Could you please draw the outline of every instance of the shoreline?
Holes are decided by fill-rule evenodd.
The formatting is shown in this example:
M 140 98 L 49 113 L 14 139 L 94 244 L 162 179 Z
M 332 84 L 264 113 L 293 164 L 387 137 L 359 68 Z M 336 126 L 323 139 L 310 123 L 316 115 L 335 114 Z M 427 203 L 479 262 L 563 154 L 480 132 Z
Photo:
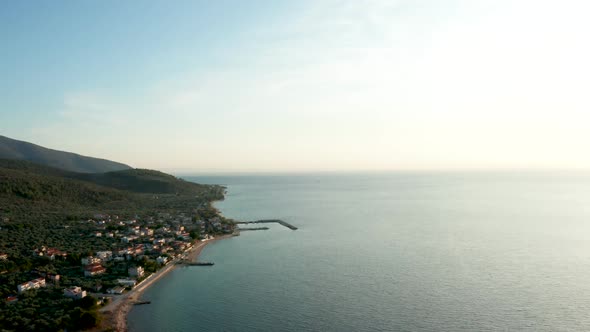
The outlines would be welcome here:
M 177 267 L 176 263 L 179 259 L 174 259 L 161 269 L 148 277 L 128 292 L 122 295 L 111 297 L 111 301 L 104 307 L 99 310 L 103 315 L 104 319 L 98 331 L 110 330 L 122 332 L 128 331 L 127 326 L 128 315 L 132 308 L 134 302 L 138 301 L 145 291 L 152 285 Z M 196 262 L 202 251 L 208 244 L 221 240 L 233 237 L 233 234 L 226 234 L 204 242 L 196 242 L 193 248 L 186 254 L 188 260 Z

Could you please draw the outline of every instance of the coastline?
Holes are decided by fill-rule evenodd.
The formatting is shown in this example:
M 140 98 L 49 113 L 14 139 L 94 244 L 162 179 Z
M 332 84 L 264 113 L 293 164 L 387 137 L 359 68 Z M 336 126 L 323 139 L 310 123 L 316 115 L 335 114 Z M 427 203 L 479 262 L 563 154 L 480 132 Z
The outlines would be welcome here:
M 148 288 L 178 266 L 176 263 L 178 258 L 169 263 L 164 267 L 155 273 L 151 275 L 131 290 L 123 295 L 111 297 L 111 302 L 104 307 L 100 309 L 104 319 L 99 330 L 102 331 L 116 331 L 123 332 L 128 331 L 127 326 L 127 317 L 133 306 L 133 303 L 139 300 L 139 299 Z M 233 234 L 227 234 L 204 242 L 196 241 L 194 246 L 187 254 L 187 259 L 191 261 L 196 261 L 205 246 L 216 241 L 233 237 Z

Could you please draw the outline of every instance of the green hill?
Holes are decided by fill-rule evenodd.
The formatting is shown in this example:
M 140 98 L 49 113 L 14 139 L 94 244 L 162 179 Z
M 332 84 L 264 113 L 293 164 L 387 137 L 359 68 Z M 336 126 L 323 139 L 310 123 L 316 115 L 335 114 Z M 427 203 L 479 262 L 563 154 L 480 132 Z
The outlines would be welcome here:
M 106 211 L 119 213 L 150 210 L 165 210 L 179 208 L 196 207 L 200 205 L 207 205 L 209 201 L 223 198 L 223 187 L 191 183 L 161 172 L 149 170 L 132 170 L 95 174 L 89 174 L 70 172 L 24 161 L 0 159 L 0 215 L 30 219 L 34 216 L 46 215 L 90 215 Z
M 130 169 L 121 171 L 96 174 L 80 174 L 74 175 L 74 178 L 85 180 L 97 184 L 108 187 L 135 192 L 144 193 L 177 194 L 198 195 L 206 186 L 185 181 L 168 174 L 154 170 L 140 169 Z
M 0 135 L 0 158 L 5 159 L 23 160 L 74 172 L 87 173 L 100 173 L 130 169 L 128 165 L 103 159 L 83 156 L 73 153 L 50 149 L 26 142 L 13 139 Z
M 45 166 L 25 161 L 4 159 L 0 159 L 0 169 L 7 169 L 15 171 L 27 172 L 36 176 L 45 176 L 77 180 L 109 188 L 140 193 L 167 194 L 198 195 L 204 190 L 207 190 L 208 186 L 185 181 L 168 174 L 159 171 L 144 169 L 132 169 L 113 172 L 101 173 L 78 173 Z

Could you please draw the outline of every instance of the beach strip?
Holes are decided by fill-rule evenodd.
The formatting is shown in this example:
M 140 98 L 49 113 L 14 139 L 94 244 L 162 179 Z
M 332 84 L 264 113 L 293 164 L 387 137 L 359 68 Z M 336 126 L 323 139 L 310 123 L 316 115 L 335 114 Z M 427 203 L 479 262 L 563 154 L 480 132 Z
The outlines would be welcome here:
M 167 264 L 167 265 L 155 273 L 151 275 L 137 285 L 131 290 L 123 295 L 111 297 L 111 302 L 99 310 L 103 315 L 103 321 L 100 328 L 95 331 L 113 330 L 120 332 L 127 332 L 127 317 L 133 306 L 133 303 L 137 302 L 146 289 L 178 266 L 177 263 L 178 259 L 175 259 Z M 196 241 L 194 246 L 187 254 L 188 260 L 196 262 L 204 247 L 208 244 L 234 236 L 229 234 L 205 241 Z

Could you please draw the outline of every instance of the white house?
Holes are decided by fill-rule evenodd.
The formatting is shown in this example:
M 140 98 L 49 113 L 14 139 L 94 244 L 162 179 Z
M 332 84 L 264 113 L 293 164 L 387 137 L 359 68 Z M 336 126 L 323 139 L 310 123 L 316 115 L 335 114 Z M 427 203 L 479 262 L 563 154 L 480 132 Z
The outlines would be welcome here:
M 108 261 L 111 260 L 113 254 L 112 251 L 98 251 L 97 253 L 96 251 L 96 256 L 100 259 L 104 261 Z
M 24 283 L 17 286 L 18 292 L 19 293 L 32 289 L 37 289 L 42 287 L 46 287 L 46 282 L 44 278 L 39 278 Z
M 107 290 L 107 293 L 112 294 L 119 294 L 119 295 L 123 293 L 125 289 L 125 287 L 120 286 L 116 286 L 118 287 L 111 288 Z
M 87 295 L 86 291 L 82 290 L 80 287 L 76 286 L 72 286 L 72 287 L 64 289 L 64 296 L 69 297 L 67 298 L 80 299 L 86 297 Z
M 101 259 L 97 257 L 89 256 L 81 259 L 81 264 L 84 265 L 88 265 L 101 263 Z
M 137 284 L 136 280 L 132 279 L 117 279 L 117 281 L 120 285 L 128 287 L 132 287 L 136 285 Z

